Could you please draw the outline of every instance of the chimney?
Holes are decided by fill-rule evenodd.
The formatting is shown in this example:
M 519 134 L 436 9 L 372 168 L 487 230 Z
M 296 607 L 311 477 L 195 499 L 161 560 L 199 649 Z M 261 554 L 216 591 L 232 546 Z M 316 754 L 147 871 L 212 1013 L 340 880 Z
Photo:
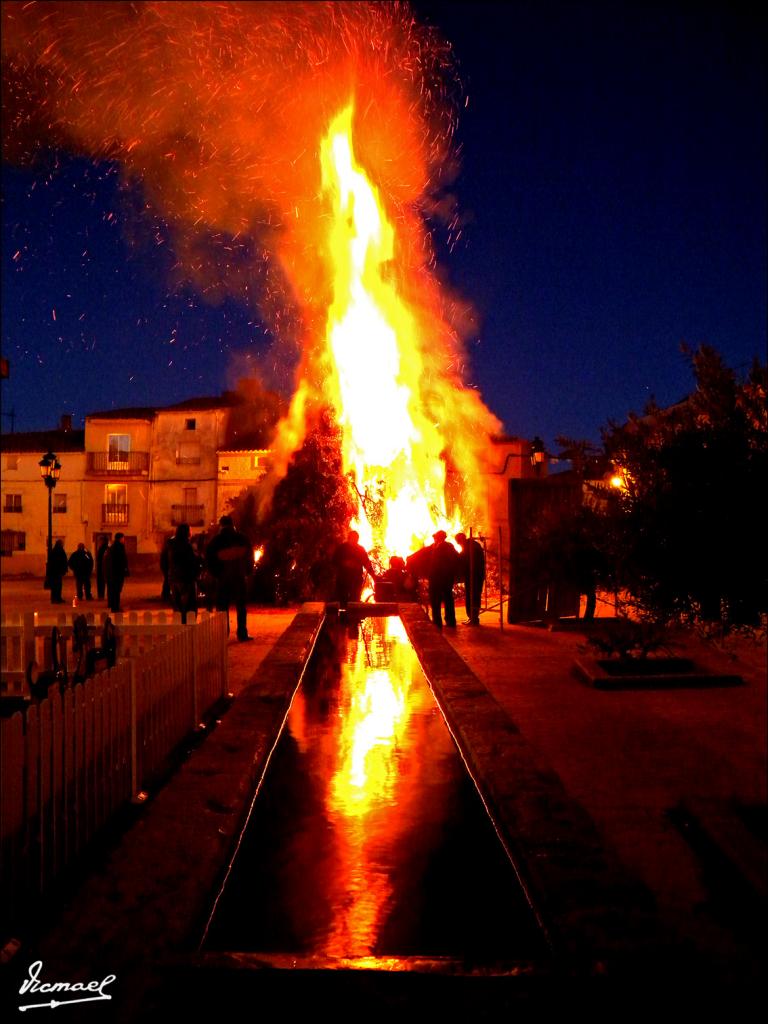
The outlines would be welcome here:
M 72 432 L 72 414 L 61 414 L 61 420 L 60 429 L 64 432 Z

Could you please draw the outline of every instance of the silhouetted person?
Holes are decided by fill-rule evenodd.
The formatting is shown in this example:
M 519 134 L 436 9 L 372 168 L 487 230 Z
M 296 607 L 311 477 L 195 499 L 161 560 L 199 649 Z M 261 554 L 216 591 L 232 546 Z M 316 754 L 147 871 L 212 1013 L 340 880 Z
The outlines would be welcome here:
M 121 594 L 125 579 L 129 574 L 127 554 L 123 540 L 125 534 L 117 532 L 104 557 L 104 572 L 106 583 L 108 604 L 111 611 L 118 612 L 122 610 L 120 605 Z
M 379 578 L 380 582 L 390 585 L 393 599 L 399 601 L 414 601 L 416 596 L 416 581 L 413 575 L 407 570 L 405 560 L 399 556 L 392 556 L 389 561 L 389 567 Z
M 76 583 L 76 595 L 78 600 L 92 600 L 91 579 L 94 566 L 94 560 L 84 543 L 80 541 L 75 552 L 70 556 L 68 564 L 74 575 Z
M 456 625 L 453 586 L 460 571 L 460 563 L 459 556 L 453 545 L 447 541 L 445 531 L 440 530 L 433 534 L 434 544 L 428 550 L 430 554 L 428 573 L 429 599 L 433 622 L 438 629 L 442 628 L 442 606 L 445 606 L 445 624 L 453 629 Z
M 168 544 L 168 578 L 173 608 L 181 613 L 182 624 L 186 624 L 187 612 L 197 612 L 197 599 L 196 584 L 201 568 L 201 561 L 190 540 L 190 526 L 186 523 L 180 523 L 177 528 L 175 535 Z
M 208 569 L 215 583 L 215 605 L 217 610 L 228 612 L 231 603 L 235 604 L 237 619 L 237 639 L 242 642 L 252 639 L 247 633 L 247 581 L 253 570 L 253 546 L 246 536 L 235 529 L 231 516 L 225 515 L 220 518 L 220 531 L 209 543 L 206 552 L 206 561 Z
M 51 596 L 51 603 L 64 603 L 62 593 L 63 577 L 67 574 L 68 560 L 64 547 L 63 540 L 57 539 L 51 551 L 47 566 L 47 575 L 49 583 Z
M 161 600 L 168 602 L 172 601 L 171 585 L 169 579 L 169 565 L 170 549 L 173 539 L 172 537 L 167 537 L 163 544 L 160 555 L 160 566 L 163 579 L 161 591 Z M 179 524 L 183 526 L 189 524 Z
M 480 543 L 473 538 L 469 538 L 463 533 L 458 533 L 455 538 L 461 548 L 460 558 L 465 590 L 465 603 L 468 624 L 479 625 L 479 616 L 481 604 L 482 593 L 486 570 L 484 549 Z
M 103 599 L 105 595 L 106 580 L 105 573 L 104 561 L 109 545 L 108 539 L 105 536 L 100 543 L 96 553 L 96 573 L 97 595 L 99 600 Z
M 336 571 L 336 596 L 341 609 L 345 609 L 350 601 L 359 601 L 362 593 L 364 574 L 366 570 L 375 580 L 375 574 L 367 552 L 363 546 L 359 544 L 359 535 L 357 531 L 350 530 L 345 541 L 338 545 L 333 557 L 333 561 Z

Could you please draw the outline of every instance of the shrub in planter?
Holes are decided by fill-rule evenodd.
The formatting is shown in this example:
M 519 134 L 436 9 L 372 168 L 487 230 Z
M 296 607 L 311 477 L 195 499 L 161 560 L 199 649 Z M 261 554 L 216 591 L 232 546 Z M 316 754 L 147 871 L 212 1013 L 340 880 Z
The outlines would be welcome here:
M 662 650 L 669 654 L 667 631 L 662 624 L 652 621 L 640 621 L 622 617 L 613 620 L 603 620 L 602 628 L 591 633 L 587 639 L 588 644 L 598 653 L 605 657 L 616 658 L 621 660 L 646 659 L 649 654 Z

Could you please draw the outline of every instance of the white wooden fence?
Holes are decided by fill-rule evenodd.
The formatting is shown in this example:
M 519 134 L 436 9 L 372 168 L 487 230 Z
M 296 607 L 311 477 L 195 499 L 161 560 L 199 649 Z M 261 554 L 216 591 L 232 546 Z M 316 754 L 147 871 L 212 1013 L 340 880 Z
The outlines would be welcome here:
M 72 648 L 74 619 L 80 614 L 71 610 L 61 612 L 47 611 L 43 612 L 5 613 L 0 614 L 0 693 L 28 695 L 26 686 L 27 668 L 34 661 L 41 671 L 52 668 L 51 641 L 53 627 L 58 628 L 64 662 L 71 675 L 76 663 Z M 179 613 L 161 610 L 128 613 L 92 612 L 85 614 L 93 640 L 98 647 L 104 622 L 108 616 L 115 627 L 117 644 L 117 659 L 140 656 L 159 643 L 164 642 L 183 628 Z M 196 617 L 188 615 L 188 623 L 203 623 L 210 614 L 201 610 Z
M 42 894 L 65 867 L 71 863 L 116 810 L 138 796 L 162 770 L 173 750 L 198 727 L 202 717 L 227 691 L 227 615 L 218 613 L 201 617 L 196 624 L 178 628 L 162 643 L 152 634 L 153 645 L 144 654 L 118 661 L 116 666 L 62 692 L 53 686 L 47 698 L 0 720 L 0 925 L 10 926 L 24 911 L 30 897 Z M 135 630 L 139 623 L 130 623 L 122 640 L 149 635 Z M 50 622 L 33 627 L 51 631 Z M 21 643 L 32 643 L 28 635 Z

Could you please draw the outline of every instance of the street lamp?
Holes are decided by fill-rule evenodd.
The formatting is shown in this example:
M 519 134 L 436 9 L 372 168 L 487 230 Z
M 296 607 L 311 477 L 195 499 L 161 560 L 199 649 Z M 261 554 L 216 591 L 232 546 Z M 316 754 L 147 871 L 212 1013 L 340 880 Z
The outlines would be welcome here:
M 44 584 L 45 589 L 49 588 L 49 567 L 52 549 L 52 493 L 60 477 L 61 465 L 57 456 L 50 450 L 39 462 L 41 476 L 48 491 L 48 522 L 47 555 Z
M 540 467 L 544 462 L 546 453 L 544 443 L 538 436 L 535 436 L 531 442 L 530 451 L 530 457 L 531 463 L 537 473 Z

